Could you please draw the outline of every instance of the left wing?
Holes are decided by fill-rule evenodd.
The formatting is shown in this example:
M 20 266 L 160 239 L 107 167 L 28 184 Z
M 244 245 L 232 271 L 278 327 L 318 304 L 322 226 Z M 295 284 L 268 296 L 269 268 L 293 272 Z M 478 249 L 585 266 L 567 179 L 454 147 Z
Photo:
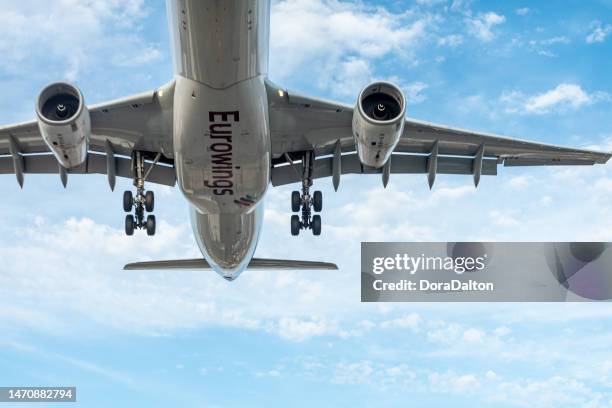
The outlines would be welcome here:
M 497 164 L 508 166 L 573 165 L 589 165 L 606 163 L 612 154 L 527 141 L 448 127 L 410 119 L 406 119 L 403 134 L 393 153 L 390 168 L 391 173 L 431 173 L 433 168 L 429 164 L 435 153 L 436 161 L 433 177 L 437 173 L 474 175 L 476 184 L 481 175 L 497 175 Z M 299 158 L 302 151 L 315 150 L 314 178 L 333 176 L 333 156 L 340 156 L 342 174 L 362 174 L 381 173 L 383 169 L 367 168 L 361 164 L 356 154 L 352 126 L 353 107 L 349 105 L 293 94 L 268 82 L 268 94 L 272 147 L 275 166 L 272 171 L 272 185 L 282 185 L 300 181 L 301 164 L 287 163 Z
M 10 126 L 0 127 L 0 174 L 16 173 L 19 181 L 23 184 L 23 175 L 28 173 L 43 174 L 85 174 L 89 173 L 108 174 L 131 178 L 131 155 L 134 150 L 143 151 L 152 168 L 147 180 L 154 183 L 173 186 L 176 181 L 173 165 L 172 126 L 174 81 L 158 89 L 124 98 L 89 107 L 92 133 L 90 137 L 89 152 L 87 159 L 82 165 L 71 169 L 63 170 L 45 143 L 40 134 L 37 121 L 33 121 Z M 159 160 L 153 165 L 154 159 L 160 153 Z

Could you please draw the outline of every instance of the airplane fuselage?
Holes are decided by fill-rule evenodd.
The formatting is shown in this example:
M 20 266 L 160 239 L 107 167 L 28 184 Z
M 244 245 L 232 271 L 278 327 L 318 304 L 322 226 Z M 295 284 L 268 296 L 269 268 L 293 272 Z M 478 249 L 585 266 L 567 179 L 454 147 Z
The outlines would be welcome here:
M 174 155 L 178 186 L 191 205 L 191 220 L 196 240 L 202 253 L 213 269 L 229 280 L 233 280 L 245 269 L 252 257 L 256 247 L 263 217 L 263 199 L 270 181 L 271 156 L 268 105 L 264 80 L 267 74 L 269 33 L 269 0 L 230 1 L 212 0 L 168 0 L 168 9 L 174 49 L 175 81 L 173 135 Z

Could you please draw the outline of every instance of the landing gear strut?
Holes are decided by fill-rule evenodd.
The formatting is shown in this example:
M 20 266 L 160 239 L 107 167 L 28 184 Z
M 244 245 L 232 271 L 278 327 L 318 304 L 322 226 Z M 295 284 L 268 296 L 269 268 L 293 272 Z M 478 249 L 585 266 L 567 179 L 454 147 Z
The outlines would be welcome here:
M 154 215 L 150 214 L 145 217 L 145 211 L 149 213 L 153 212 L 154 208 L 155 199 L 153 191 L 145 191 L 144 184 L 150 170 L 160 158 L 160 153 L 156 158 L 150 169 L 145 172 L 144 164 L 144 155 L 139 151 L 135 151 L 132 157 L 132 171 L 134 178 L 133 184 L 136 188 L 136 196 L 130 191 L 125 191 L 123 197 L 123 207 L 124 211 L 129 213 L 133 210 L 135 214 L 127 214 L 125 220 L 125 233 L 129 236 L 133 235 L 135 229 L 146 229 L 147 235 L 151 236 L 155 234 L 156 226 L 156 220 Z
M 299 235 L 300 230 L 305 229 L 312 229 L 313 235 L 317 236 L 321 234 L 321 216 L 317 214 L 312 215 L 312 212 L 320 212 L 322 209 L 322 195 L 321 191 L 315 191 L 311 197 L 310 192 L 310 188 L 313 184 L 314 152 L 310 151 L 304 153 L 302 160 L 303 165 L 302 184 L 302 191 L 293 191 L 291 197 L 291 206 L 293 212 L 299 212 L 301 208 L 301 216 L 296 214 L 292 215 L 291 220 L 291 234 L 295 236 Z

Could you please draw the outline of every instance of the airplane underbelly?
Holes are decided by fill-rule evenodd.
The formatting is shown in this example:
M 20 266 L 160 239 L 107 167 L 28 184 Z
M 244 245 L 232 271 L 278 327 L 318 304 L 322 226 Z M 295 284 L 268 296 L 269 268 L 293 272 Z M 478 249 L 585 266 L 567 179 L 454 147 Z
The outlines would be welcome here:
M 203 83 L 218 89 L 226 88 L 241 81 L 266 74 L 268 69 L 269 18 L 270 0 L 242 0 L 238 1 L 216 0 L 168 0 L 168 11 L 172 36 L 175 71 L 178 75 Z
M 250 213 L 238 214 L 223 213 L 219 214 L 201 213 L 195 208 L 191 206 L 191 222 L 197 244 L 209 265 L 218 273 L 228 280 L 233 280 L 245 269 L 252 258 L 257 245 L 263 219 L 264 207 L 263 203 L 258 203 Z
M 179 187 L 188 200 L 201 212 L 210 214 L 250 212 L 262 199 L 269 185 L 271 158 L 266 92 L 262 76 L 244 81 L 222 90 L 213 89 L 193 80 L 178 76 L 175 93 L 174 140 L 176 169 Z

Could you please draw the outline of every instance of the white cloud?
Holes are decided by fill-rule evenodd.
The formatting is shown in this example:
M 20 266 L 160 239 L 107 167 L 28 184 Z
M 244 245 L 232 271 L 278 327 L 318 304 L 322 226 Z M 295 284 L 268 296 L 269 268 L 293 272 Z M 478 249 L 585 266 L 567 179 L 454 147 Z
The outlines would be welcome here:
M 155 61 L 161 58 L 163 54 L 161 50 L 157 46 L 149 45 L 144 48 L 132 54 L 128 55 L 123 54 L 117 55 L 113 58 L 113 64 L 117 66 L 126 67 L 131 67 L 135 66 L 144 65 Z
M 346 363 L 338 364 L 336 368 L 331 382 L 339 384 L 363 384 L 371 381 L 371 377 L 374 371 L 371 361 L 360 361 L 360 362 L 344 364 Z
M 139 32 L 139 24 L 149 15 L 149 10 L 145 5 L 143 0 L 111 1 L 92 0 L 87 2 L 67 1 L 54 2 L 52 8 L 45 0 L 32 0 L 23 2 L 6 2 L 0 12 L 0 53 L 3 57 L 3 65 L 0 69 L 11 72 L 29 67 L 37 67 L 44 63 L 38 57 L 45 56 L 44 64 L 48 69 L 57 69 L 55 76 L 62 75 L 65 79 L 73 81 L 79 78 L 84 69 L 94 70 L 103 62 L 109 61 L 120 64 L 130 59 L 132 65 L 142 65 L 160 58 L 161 53 L 143 40 Z
M 568 407 L 576 406 L 598 408 L 609 407 L 605 395 L 587 386 L 578 379 L 570 378 L 561 373 L 551 377 L 542 379 L 530 378 L 523 378 L 510 381 L 501 381 L 496 386 L 489 389 L 488 396 L 489 400 L 513 405 L 519 407 L 557 407 L 561 406 Z
M 550 58 L 555 58 L 557 55 L 551 51 L 549 50 L 540 50 L 536 52 L 538 55 Z
M 587 44 L 600 43 L 605 41 L 605 40 L 612 31 L 612 25 L 608 24 L 603 24 L 599 21 L 594 21 L 591 25 L 592 32 L 587 36 L 585 40 Z
M 531 11 L 529 8 L 525 7 L 521 8 L 519 8 L 515 10 L 516 14 L 520 16 L 524 16 L 530 13 Z
M 430 390 L 437 390 L 434 392 L 444 394 L 448 393 L 469 394 L 473 394 L 480 385 L 480 383 L 474 374 L 457 374 L 452 371 L 448 371 L 443 373 L 434 372 L 428 376 Z
M 499 100 L 506 106 L 505 111 L 508 113 L 537 114 L 560 113 L 570 110 L 576 110 L 600 101 L 606 101 L 610 99 L 610 95 L 604 92 L 587 93 L 580 85 L 568 83 L 562 83 L 555 87 L 554 89 L 530 96 L 526 96 L 522 92 L 516 91 L 504 92 Z
M 568 106 L 574 109 L 577 109 L 584 105 L 592 103 L 592 98 L 580 86 L 573 84 L 560 84 L 554 89 L 541 94 L 530 97 L 526 102 L 525 107 L 526 111 L 531 112 L 546 112 L 556 106 Z
M 520 223 L 515 217 L 508 213 L 505 213 L 495 210 L 489 212 L 489 217 L 492 223 L 498 226 L 503 227 L 517 227 Z
M 508 182 L 508 186 L 512 188 L 518 189 L 522 189 L 528 187 L 530 183 L 531 179 L 531 176 L 525 175 L 521 175 L 519 176 L 515 176 L 510 178 Z
M 358 97 L 355 90 L 359 90 L 372 80 L 372 69 L 369 61 L 364 59 L 352 58 L 348 58 L 347 60 L 339 62 L 337 67 L 333 72 L 334 77 L 330 78 L 331 82 L 330 86 L 332 92 L 336 95 L 354 98 Z
M 335 324 L 319 319 L 304 320 L 295 318 L 281 318 L 279 321 L 276 329 L 279 335 L 284 338 L 295 341 L 303 341 L 314 336 L 321 336 L 327 334 L 331 334 L 337 331 L 337 328 Z
M 480 343 L 484 341 L 485 336 L 485 332 L 481 330 L 472 328 L 471 328 L 463 332 L 463 340 L 470 343 Z
M 446 3 L 447 0 L 416 0 L 417 4 L 423 5 L 426 6 L 432 6 L 437 5 L 442 3 Z
M 401 87 L 404 93 L 408 104 L 418 104 L 426 100 L 426 96 L 422 92 L 427 89 L 428 85 L 422 82 L 414 82 Z
M 446 202 L 450 200 L 456 200 L 475 193 L 475 189 L 473 185 L 466 185 L 455 187 L 445 187 L 435 188 L 432 192 L 429 200 L 430 204 L 436 204 L 442 202 Z
M 319 78 L 317 85 L 320 89 L 331 90 L 335 95 L 355 97 L 360 89 L 372 78 L 371 63 L 379 59 L 399 58 L 414 61 L 414 50 L 427 34 L 432 18 L 427 16 L 413 16 L 409 13 L 403 14 L 392 14 L 381 8 L 371 7 L 361 3 L 347 3 L 329 0 L 284 0 L 273 5 L 271 19 L 271 77 L 283 79 L 291 75 L 299 75 L 303 70 L 319 72 L 314 76 Z
M 271 369 L 273 370 L 264 371 L 260 371 L 255 373 L 255 376 L 258 378 L 268 377 L 273 378 L 280 377 L 282 373 L 277 369 Z
M 407 315 L 390 320 L 386 320 L 380 323 L 380 327 L 384 329 L 408 329 L 417 330 L 421 322 L 420 316 L 416 313 L 412 313 Z
M 509 335 L 512 331 L 511 329 L 505 326 L 500 326 L 502 327 L 499 327 L 494 330 L 494 334 L 499 337 L 501 337 Z
M 438 40 L 438 45 L 443 46 L 456 47 L 464 43 L 462 36 L 457 34 L 452 34 L 442 37 L 441 36 Z
M 493 32 L 493 28 L 504 23 L 506 19 L 503 15 L 499 15 L 494 12 L 490 12 L 486 13 L 481 13 L 474 17 L 469 17 L 465 20 L 468 27 L 468 32 L 483 42 L 491 42 L 495 37 L 495 33 Z
M 441 322 L 427 332 L 427 336 L 428 340 L 435 342 L 450 344 L 451 343 L 455 343 L 460 336 L 462 329 L 459 324 L 453 323 L 448 324 Z
M 554 36 L 556 37 L 547 38 L 539 41 L 539 43 L 545 45 L 562 44 L 566 44 L 570 43 L 570 39 L 565 36 Z
M 528 48 L 533 51 L 542 56 L 551 58 L 556 57 L 556 54 L 549 48 L 557 46 L 570 44 L 570 39 L 565 36 L 556 36 L 542 39 L 533 39 L 527 42 Z M 518 44 L 522 43 L 518 40 Z
M 64 222 L 54 223 L 44 220 L 18 229 L 19 239 L 14 243 L 4 242 L 0 248 L 0 256 L 5 260 L 0 280 L 0 326 L 5 330 L 10 327 L 44 328 L 51 333 L 69 332 L 84 318 L 83 324 L 127 332 L 146 334 L 161 334 L 179 329 L 207 325 L 219 325 L 250 330 L 256 329 L 276 333 L 287 339 L 297 341 L 320 335 L 347 335 L 331 321 L 307 317 L 322 294 L 320 284 L 291 272 L 270 274 L 260 273 L 242 276 L 237 285 L 229 285 L 210 271 L 189 272 L 185 271 L 151 272 L 125 271 L 120 268 L 125 263 L 137 260 L 194 258 L 200 256 L 187 223 L 173 226 L 162 220 L 158 226 L 158 234 L 143 241 L 124 236 L 123 231 L 95 223 L 90 219 L 71 218 Z M 286 305 L 281 308 L 269 305 L 265 301 L 270 286 L 280 293 L 287 293 Z M 227 302 L 228 293 L 233 293 L 231 302 Z M 325 311 L 327 307 L 323 302 L 319 310 Z M 258 291 L 262 297 L 255 302 Z
M 553 200 L 551 196 L 545 195 L 544 197 L 543 195 L 539 202 L 541 206 L 548 206 L 552 204 L 553 202 Z

